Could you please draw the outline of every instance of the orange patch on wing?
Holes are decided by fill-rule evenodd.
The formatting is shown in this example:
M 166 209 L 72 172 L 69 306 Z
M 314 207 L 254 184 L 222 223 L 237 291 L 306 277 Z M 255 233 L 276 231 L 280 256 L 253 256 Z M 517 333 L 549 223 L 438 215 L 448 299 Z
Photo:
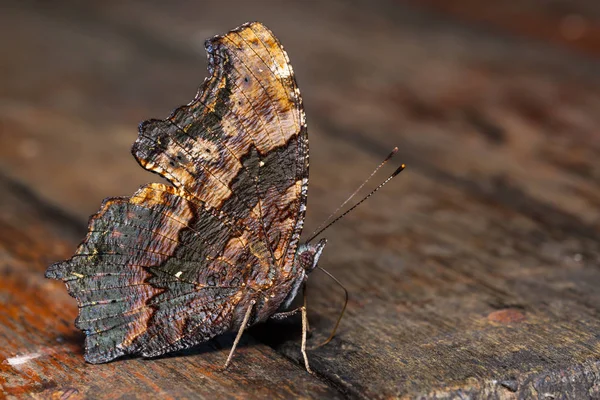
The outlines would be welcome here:
M 131 204 L 135 204 L 150 208 L 154 208 L 162 211 L 161 222 L 158 229 L 153 234 L 153 240 L 151 244 L 147 246 L 149 250 L 155 252 L 163 254 L 172 254 L 179 244 L 179 234 L 182 229 L 186 228 L 193 217 L 193 213 L 188 200 L 178 195 L 175 188 L 167 185 L 157 183 L 153 183 L 139 189 L 129 200 Z
M 153 312 L 152 308 L 144 307 L 137 315 L 136 319 L 130 323 L 128 331 L 122 342 L 119 346 L 125 348 L 131 345 L 135 339 L 146 332 L 149 320 L 152 316 Z

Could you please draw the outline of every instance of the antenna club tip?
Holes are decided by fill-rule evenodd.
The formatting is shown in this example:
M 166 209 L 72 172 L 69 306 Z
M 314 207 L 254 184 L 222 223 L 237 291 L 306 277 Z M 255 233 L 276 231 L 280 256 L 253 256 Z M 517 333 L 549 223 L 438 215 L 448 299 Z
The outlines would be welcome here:
M 405 164 L 401 164 L 398 168 L 392 175 L 392 177 L 394 177 L 404 170 L 406 166 Z
M 398 151 L 398 147 L 395 147 L 386 158 L 383 162 L 382 165 L 384 164 L 395 155 Z

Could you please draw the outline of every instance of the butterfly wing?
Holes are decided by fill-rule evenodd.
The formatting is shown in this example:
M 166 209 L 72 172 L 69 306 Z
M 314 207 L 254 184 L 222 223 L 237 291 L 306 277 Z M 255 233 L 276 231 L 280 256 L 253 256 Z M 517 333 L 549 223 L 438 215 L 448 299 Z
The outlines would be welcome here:
M 86 333 L 86 359 L 92 363 L 105 362 L 124 354 L 158 355 L 197 344 L 226 331 L 238 329 L 251 299 L 261 297 L 261 309 L 254 313 L 254 323 L 273 312 L 284 297 L 263 296 L 271 287 L 291 285 L 299 272 L 293 269 L 293 261 L 304 218 L 308 171 L 308 145 L 301 99 L 287 55 L 273 34 L 260 23 L 250 23 L 206 42 L 210 74 L 192 102 L 175 110 L 167 120 L 150 120 L 141 124 L 132 152 L 142 166 L 166 178 L 173 185 L 151 184 L 143 187 L 131 197 L 107 199 L 90 221 L 88 234 L 71 259 L 55 264 L 48 269 L 47 276 L 65 281 L 70 294 L 77 299 L 80 310 L 76 325 Z

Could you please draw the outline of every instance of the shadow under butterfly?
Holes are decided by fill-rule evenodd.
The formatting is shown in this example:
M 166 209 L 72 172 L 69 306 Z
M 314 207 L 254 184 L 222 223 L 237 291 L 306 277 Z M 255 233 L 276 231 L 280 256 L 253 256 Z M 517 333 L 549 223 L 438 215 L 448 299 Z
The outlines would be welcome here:
M 205 43 L 209 61 L 209 74 L 192 102 L 176 109 L 166 120 L 151 119 L 142 123 L 131 152 L 142 167 L 165 178 L 170 184 L 153 183 L 143 186 L 130 197 L 107 198 L 90 220 L 87 235 L 70 259 L 50 265 L 45 277 L 61 280 L 66 284 L 69 294 L 77 299 L 79 314 L 74 324 L 85 333 L 85 360 L 91 363 L 104 363 L 127 354 L 153 357 L 194 346 L 226 332 L 238 332 L 226 362 L 226 368 L 245 328 L 270 318 L 282 319 L 300 312 L 302 316 L 302 352 L 306 368 L 310 372 L 306 348 L 307 323 L 306 303 L 292 311 L 288 308 L 317 264 L 327 239 L 311 243 L 321 233 L 376 192 L 403 169 L 403 165 L 364 198 L 330 223 L 325 225 L 396 152 L 397 147 L 358 189 L 343 203 L 305 243 L 299 243 L 306 210 L 309 159 L 307 130 L 301 96 L 287 54 L 275 36 L 260 22 L 245 23 L 223 36 L 216 36 Z M 323 345 L 332 339 L 343 314 L 342 310 L 334 329 Z

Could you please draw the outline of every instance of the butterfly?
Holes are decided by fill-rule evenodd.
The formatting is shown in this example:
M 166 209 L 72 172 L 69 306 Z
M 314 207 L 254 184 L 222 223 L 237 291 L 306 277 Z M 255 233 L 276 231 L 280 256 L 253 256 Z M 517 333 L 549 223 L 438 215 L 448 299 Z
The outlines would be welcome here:
M 85 333 L 85 360 L 91 363 L 104 363 L 125 355 L 157 356 L 192 347 L 227 332 L 238 332 L 224 367 L 229 364 L 245 328 L 268 319 L 282 319 L 300 312 L 302 316 L 302 354 L 307 371 L 311 372 L 306 351 L 307 330 L 306 297 L 302 306 L 289 310 L 294 299 L 317 265 L 327 240 L 309 243 L 326 229 L 366 200 L 404 169 L 404 164 L 359 202 L 314 234 L 304 243 L 300 243 L 307 203 L 309 155 L 306 120 L 301 97 L 288 56 L 272 32 L 259 22 L 252 22 L 206 41 L 209 75 L 190 104 L 178 108 L 165 120 L 151 119 L 140 124 L 138 137 L 132 148 L 133 155 L 142 167 L 165 178 L 170 184 L 154 183 L 143 186 L 130 197 L 105 198 L 98 212 L 90 218 L 87 235 L 70 259 L 50 265 L 45 277 L 64 281 L 70 295 L 76 298 L 79 310 L 75 325 Z M 331 219 L 396 152 L 396 147 L 363 184 L 332 214 Z M 345 309 L 345 305 L 333 330 L 323 345 L 332 339 Z
M 132 148 L 133 155 L 142 167 L 165 178 L 170 184 L 154 183 L 143 186 L 130 197 L 107 198 L 90 220 L 87 235 L 70 259 L 50 265 L 45 277 L 64 281 L 70 295 L 76 298 L 79 310 L 75 325 L 85 333 L 85 360 L 91 363 L 104 363 L 125 355 L 157 356 L 194 346 L 226 332 L 239 332 L 225 365 L 229 363 L 244 328 L 265 320 L 302 312 L 303 330 L 302 351 L 306 367 L 310 371 L 306 351 L 306 306 L 286 311 L 318 261 L 326 243 L 325 238 L 314 244 L 299 244 L 307 203 L 309 156 L 307 129 L 301 96 L 286 52 L 269 29 L 254 21 L 206 41 L 209 74 L 192 102 L 176 109 L 164 120 L 151 119 L 140 124 L 138 137 Z

